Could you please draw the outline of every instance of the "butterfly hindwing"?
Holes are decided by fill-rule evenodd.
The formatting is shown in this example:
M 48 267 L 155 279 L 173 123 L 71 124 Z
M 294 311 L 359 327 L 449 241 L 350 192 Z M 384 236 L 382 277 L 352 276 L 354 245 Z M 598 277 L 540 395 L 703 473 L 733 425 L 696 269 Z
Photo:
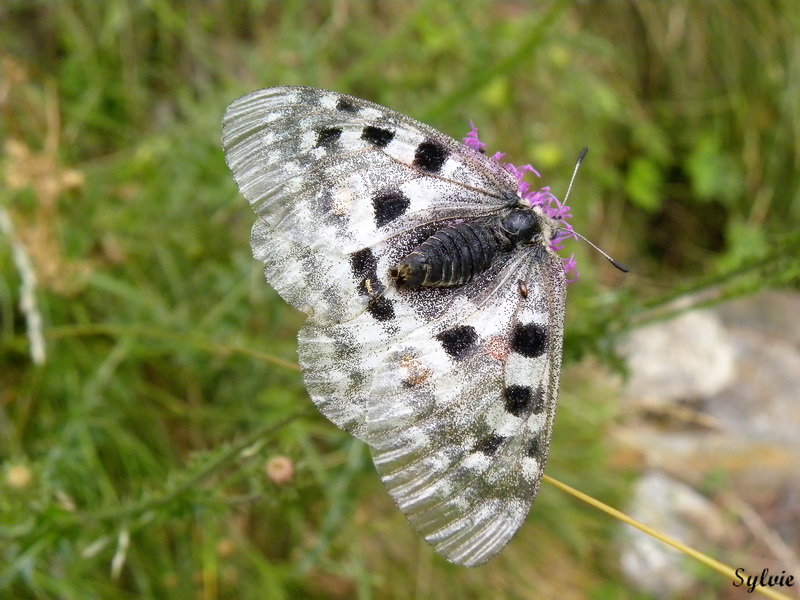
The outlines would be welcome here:
M 380 368 L 368 400 L 367 430 L 375 464 L 389 492 L 420 534 L 451 561 L 469 565 L 481 564 L 499 552 L 521 525 L 537 492 L 545 464 L 555 410 L 560 363 L 564 289 L 561 261 L 526 255 L 504 266 L 487 295 L 465 299 L 445 314 L 394 343 Z M 521 299 L 516 283 L 518 277 L 524 277 L 532 293 Z M 546 289 L 555 296 L 538 294 Z

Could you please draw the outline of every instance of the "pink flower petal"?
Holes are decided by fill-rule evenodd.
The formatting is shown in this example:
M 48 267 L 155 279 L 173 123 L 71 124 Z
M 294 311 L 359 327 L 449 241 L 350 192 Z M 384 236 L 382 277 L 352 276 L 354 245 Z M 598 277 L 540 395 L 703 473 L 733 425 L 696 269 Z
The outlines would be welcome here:
M 498 162 L 516 178 L 520 195 L 525 200 L 532 206 L 539 206 L 545 214 L 552 218 L 562 222 L 564 229 L 558 232 L 549 245 L 556 253 L 564 249 L 564 242 L 569 238 L 578 238 L 573 232 L 572 226 L 568 221 L 572 216 L 570 207 L 564 204 L 551 192 L 549 187 L 544 187 L 537 190 L 531 190 L 531 184 L 523 178 L 530 172 L 537 177 L 542 177 L 532 165 L 528 164 L 518 167 L 510 163 L 503 162 L 506 153 L 497 152 L 490 158 Z M 479 140 L 477 127 L 470 121 L 471 132 L 463 139 L 466 146 L 478 152 L 486 154 L 487 145 Z M 562 258 L 568 284 L 578 280 L 579 275 L 576 262 L 573 254 L 568 258 Z

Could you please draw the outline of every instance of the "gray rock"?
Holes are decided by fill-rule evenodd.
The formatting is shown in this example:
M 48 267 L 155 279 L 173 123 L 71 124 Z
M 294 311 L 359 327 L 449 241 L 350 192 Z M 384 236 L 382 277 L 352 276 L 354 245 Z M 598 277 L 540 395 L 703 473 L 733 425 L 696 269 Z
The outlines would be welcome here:
M 626 415 L 634 415 L 613 434 L 627 450 L 635 448 L 647 473 L 637 485 L 631 510 L 644 515 L 642 521 L 686 542 L 707 524 L 705 518 L 699 522 L 673 506 L 677 498 L 690 495 L 679 486 L 700 489 L 712 478 L 721 482 L 715 492 L 741 509 L 730 518 L 728 556 L 734 556 L 738 546 L 748 547 L 748 565 L 762 552 L 765 567 L 800 571 L 796 548 L 800 545 L 800 401 L 800 295 L 783 292 L 768 292 L 708 310 L 690 312 L 668 322 L 649 325 L 633 333 L 621 349 L 628 362 L 630 377 L 623 394 Z M 625 536 L 621 554 L 625 572 L 639 588 L 664 596 L 634 574 L 638 569 L 652 569 L 645 578 L 654 578 L 661 569 L 670 574 L 658 579 L 674 594 L 685 589 L 686 579 L 669 570 L 680 569 L 680 563 L 666 558 L 675 552 L 664 547 L 663 551 Z M 712 551 L 720 547 L 706 531 L 696 541 L 698 549 Z M 747 526 L 747 513 L 757 517 L 760 527 Z

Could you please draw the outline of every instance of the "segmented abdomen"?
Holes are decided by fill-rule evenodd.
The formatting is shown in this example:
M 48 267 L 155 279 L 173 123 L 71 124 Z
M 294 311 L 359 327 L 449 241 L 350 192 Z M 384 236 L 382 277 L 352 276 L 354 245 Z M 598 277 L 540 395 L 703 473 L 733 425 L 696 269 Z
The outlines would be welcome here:
M 450 287 L 463 285 L 488 268 L 497 255 L 512 250 L 515 244 L 500 226 L 500 221 L 496 216 L 483 219 L 464 222 L 447 226 L 432 235 L 401 261 L 390 273 L 399 286 L 418 287 L 422 286 L 439 287 Z

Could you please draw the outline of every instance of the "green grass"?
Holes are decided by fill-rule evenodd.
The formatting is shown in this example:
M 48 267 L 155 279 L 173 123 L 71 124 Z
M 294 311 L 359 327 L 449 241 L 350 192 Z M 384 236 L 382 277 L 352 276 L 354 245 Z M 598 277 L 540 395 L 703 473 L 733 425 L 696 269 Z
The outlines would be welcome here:
M 319 416 L 306 396 L 295 361 L 295 335 L 303 319 L 269 289 L 248 249 L 252 215 L 225 168 L 219 141 L 221 116 L 228 101 L 261 86 L 299 84 L 329 88 L 372 99 L 461 138 L 473 119 L 492 150 L 504 150 L 516 164 L 531 161 L 557 194 L 563 193 L 579 149 L 590 146 L 572 201 L 576 228 L 633 269 L 623 277 L 584 245 L 573 243 L 583 278 L 570 288 L 562 398 L 548 473 L 616 505 L 624 500 L 629 475 L 607 464 L 604 431 L 614 419 L 614 391 L 578 360 L 591 355 L 613 365 L 612 343 L 629 328 L 664 315 L 673 300 L 712 290 L 715 301 L 776 285 L 798 287 L 800 12 L 795 1 L 722 3 L 416 2 L 180 2 L 131 0 L 9 1 L 0 6 L 1 209 L 11 218 L 14 244 L 25 249 L 36 274 L 35 300 L 44 322 L 46 361 L 39 366 L 31 360 L 20 267 L 13 260 L 11 235 L 0 238 L 0 598 L 159 598 L 431 598 L 630 597 L 613 558 L 613 522 L 545 485 L 526 526 L 499 558 L 478 571 L 449 566 L 416 538 L 381 487 L 365 448 Z M 293 459 L 295 477 L 279 486 L 264 471 L 279 454 Z

